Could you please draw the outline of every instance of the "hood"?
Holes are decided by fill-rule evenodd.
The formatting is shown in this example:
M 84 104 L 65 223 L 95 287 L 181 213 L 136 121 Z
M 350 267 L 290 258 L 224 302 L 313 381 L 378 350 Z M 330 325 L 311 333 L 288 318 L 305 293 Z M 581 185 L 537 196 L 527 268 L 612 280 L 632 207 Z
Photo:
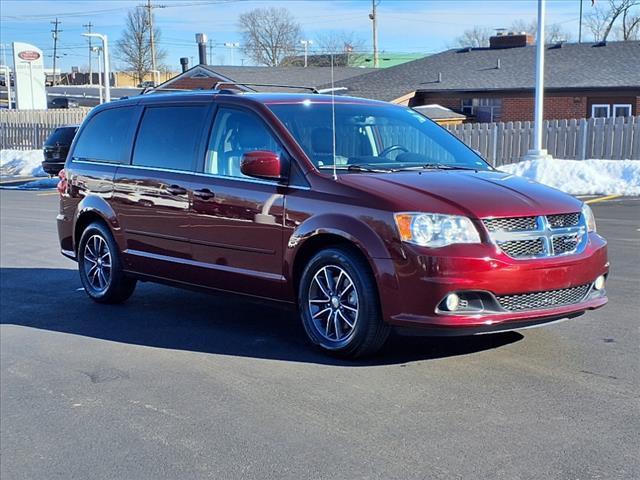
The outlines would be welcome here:
M 341 176 L 341 182 L 379 197 L 382 202 L 386 201 L 394 211 L 421 211 L 435 213 L 458 214 L 482 218 L 520 216 L 579 212 L 582 206 L 582 202 L 565 193 L 519 176 L 495 171 L 426 170 L 418 172 L 406 172 L 375 174 L 349 174 Z

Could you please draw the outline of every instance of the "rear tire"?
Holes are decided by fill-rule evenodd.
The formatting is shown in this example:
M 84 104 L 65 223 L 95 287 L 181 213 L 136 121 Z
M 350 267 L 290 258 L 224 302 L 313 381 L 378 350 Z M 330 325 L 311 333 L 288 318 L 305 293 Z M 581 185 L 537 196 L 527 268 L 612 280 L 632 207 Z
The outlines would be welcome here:
M 298 302 L 302 323 L 311 342 L 332 355 L 343 357 L 356 358 L 374 354 L 383 346 L 390 332 L 390 327 L 381 318 L 377 286 L 368 264 L 360 255 L 347 248 L 335 247 L 318 252 L 309 262 L 302 273 L 298 288 Z
M 97 303 L 115 304 L 124 302 L 133 294 L 136 284 L 136 280 L 125 275 L 123 269 L 121 258 L 118 247 L 109 229 L 102 222 L 94 222 L 87 226 L 82 234 L 78 249 L 78 264 L 81 281 L 88 296 Z

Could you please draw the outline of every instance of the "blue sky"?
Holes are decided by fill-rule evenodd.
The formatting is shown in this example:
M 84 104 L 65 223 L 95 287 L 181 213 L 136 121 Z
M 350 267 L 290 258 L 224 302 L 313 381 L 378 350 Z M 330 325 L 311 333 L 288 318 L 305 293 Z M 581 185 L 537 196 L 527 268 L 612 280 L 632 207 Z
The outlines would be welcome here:
M 203 32 L 215 41 L 214 64 L 231 63 L 231 52 L 221 44 L 241 41 L 237 25 L 238 15 L 253 8 L 274 5 L 288 8 L 301 25 L 305 38 L 313 39 L 330 31 L 344 30 L 355 33 L 369 49 L 371 45 L 371 23 L 368 17 L 371 6 L 370 0 L 296 0 L 274 1 L 246 0 L 154 0 L 154 4 L 166 6 L 155 10 L 157 26 L 162 30 L 161 47 L 169 53 L 165 62 L 178 71 L 180 56 L 197 57 L 194 33 Z M 536 18 L 537 1 L 531 0 L 382 0 L 378 6 L 380 50 L 391 52 L 435 52 L 445 49 L 462 31 L 475 25 L 492 28 L 507 27 L 515 19 L 530 21 Z M 94 31 L 107 34 L 113 44 L 120 36 L 127 11 L 142 3 L 142 0 L 86 0 L 82 1 L 62 0 L 2 0 L 0 15 L 0 42 L 4 45 L 16 40 L 32 43 L 44 50 L 47 66 L 51 65 L 52 43 L 50 22 L 57 16 L 62 21 L 59 45 L 63 69 L 76 65 L 82 67 L 88 65 L 86 41 L 81 35 L 84 30 L 83 25 L 91 21 L 94 25 Z M 547 23 L 560 23 L 577 40 L 580 0 L 548 0 L 547 5 Z M 235 64 L 240 64 L 243 58 L 241 52 L 235 51 Z M 589 12 L 591 1 L 584 0 L 584 11 Z

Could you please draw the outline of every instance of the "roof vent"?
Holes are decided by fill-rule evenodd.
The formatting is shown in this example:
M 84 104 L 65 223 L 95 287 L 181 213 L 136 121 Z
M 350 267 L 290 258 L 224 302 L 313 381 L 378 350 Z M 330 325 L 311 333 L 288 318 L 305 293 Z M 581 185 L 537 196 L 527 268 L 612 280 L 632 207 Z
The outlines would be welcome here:
M 525 33 L 506 33 L 498 32 L 497 35 L 490 37 L 490 49 L 498 49 L 522 47 L 534 44 L 534 38 L 532 35 Z
M 437 84 L 438 83 L 442 83 L 442 72 L 438 72 Z
M 607 45 L 607 41 L 605 40 L 598 42 L 593 46 L 596 47 L 605 47 Z
M 496 65 L 495 69 L 500 69 L 501 67 L 501 59 L 499 58 L 497 58 Z

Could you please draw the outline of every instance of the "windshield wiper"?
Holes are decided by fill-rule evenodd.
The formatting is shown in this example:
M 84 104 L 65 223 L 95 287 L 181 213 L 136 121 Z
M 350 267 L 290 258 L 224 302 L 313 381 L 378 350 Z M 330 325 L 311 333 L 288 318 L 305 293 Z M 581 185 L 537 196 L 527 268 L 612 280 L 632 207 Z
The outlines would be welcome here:
M 431 169 L 448 170 L 466 170 L 477 171 L 479 168 L 457 165 L 446 164 L 436 163 L 431 163 L 415 166 L 410 166 L 396 169 L 396 171 L 419 170 Z
M 336 170 L 345 170 L 353 172 L 358 172 L 381 173 L 387 173 L 397 171 L 389 168 L 378 168 L 370 167 L 360 164 L 351 164 L 349 165 L 343 165 L 335 166 Z M 333 170 L 334 166 L 332 165 L 324 165 L 317 168 L 324 170 Z

